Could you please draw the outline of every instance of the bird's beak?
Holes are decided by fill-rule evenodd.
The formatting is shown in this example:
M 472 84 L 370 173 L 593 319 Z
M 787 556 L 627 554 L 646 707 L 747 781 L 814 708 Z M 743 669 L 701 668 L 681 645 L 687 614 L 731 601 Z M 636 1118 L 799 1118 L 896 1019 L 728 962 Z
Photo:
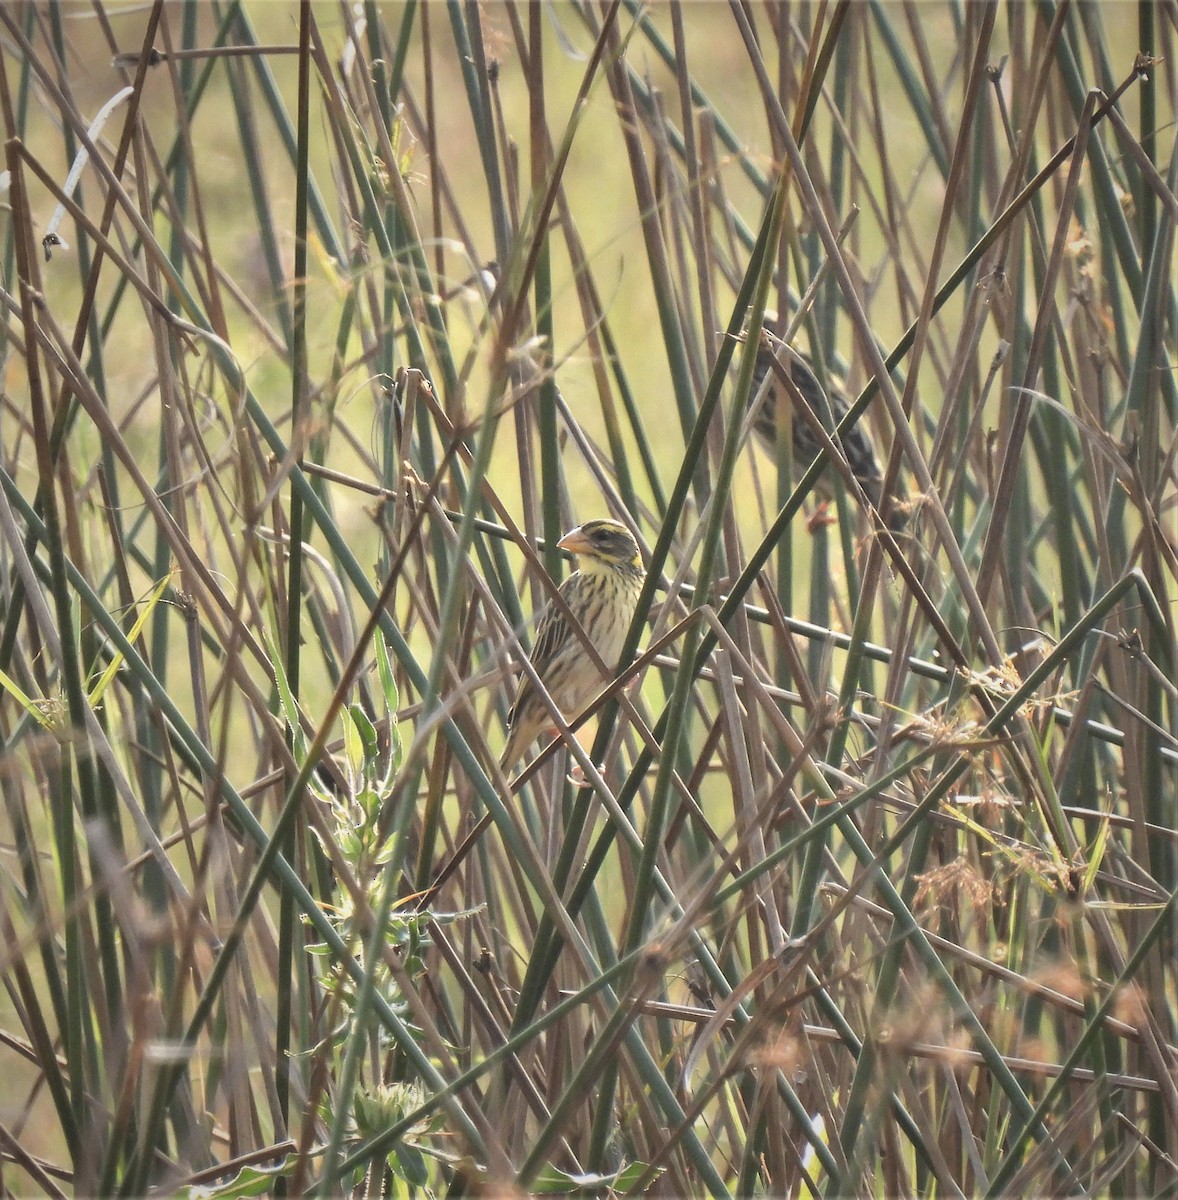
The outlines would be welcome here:
M 581 532 L 581 528 L 577 527 L 562 537 L 558 543 L 558 547 L 574 554 L 585 554 L 590 552 L 592 548 L 589 538 Z

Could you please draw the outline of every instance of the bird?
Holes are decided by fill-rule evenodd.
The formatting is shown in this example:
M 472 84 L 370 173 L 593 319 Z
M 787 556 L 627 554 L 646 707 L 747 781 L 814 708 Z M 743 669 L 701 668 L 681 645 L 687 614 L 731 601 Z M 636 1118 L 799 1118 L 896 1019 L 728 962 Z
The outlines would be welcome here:
M 775 357 L 788 373 L 798 391 L 821 421 L 828 401 L 831 414 L 836 424 L 846 415 L 850 405 L 841 389 L 832 388 L 828 398 L 819 383 L 810 360 L 799 351 L 791 349 L 778 357 L 767 339 L 763 339 L 756 358 L 752 383 L 752 395 L 756 396 L 765 380 L 770 377 L 770 391 L 752 419 L 754 431 L 771 451 L 775 451 L 777 442 L 777 389 L 781 382 L 771 366 Z M 873 507 L 879 511 L 883 498 L 883 476 L 872 440 L 862 420 L 858 420 L 836 440 L 858 484 Z M 805 470 L 823 450 L 823 445 L 806 416 L 795 405 L 791 425 L 791 437 L 794 461 L 799 470 Z M 898 533 L 906 523 L 906 508 L 893 500 L 887 526 Z M 824 473 L 815 487 L 825 501 L 833 497 L 829 473 Z
M 575 556 L 577 568 L 560 586 L 559 594 L 580 624 L 607 670 L 615 667 L 636 610 L 645 577 L 636 540 L 625 526 L 614 519 L 594 519 L 577 526 L 562 537 L 557 545 Z M 552 700 L 565 719 L 573 717 L 607 682 L 557 603 L 550 601 L 540 615 L 530 661 Z M 551 711 L 526 673 L 521 680 L 508 716 L 509 735 L 499 765 L 507 773 L 541 733 L 554 729 Z

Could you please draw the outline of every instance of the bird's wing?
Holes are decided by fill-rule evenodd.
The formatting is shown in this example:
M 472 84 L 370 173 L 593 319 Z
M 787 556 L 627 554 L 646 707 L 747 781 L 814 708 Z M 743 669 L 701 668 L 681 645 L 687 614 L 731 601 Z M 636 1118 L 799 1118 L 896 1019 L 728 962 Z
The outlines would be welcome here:
M 529 657 L 537 673 L 543 678 L 547 667 L 554 657 L 557 650 L 571 635 L 564 613 L 550 601 L 543 611 L 538 622 L 536 639 Z M 525 674 L 521 679 L 508 718 L 509 725 L 514 722 L 522 699 L 532 687 L 530 678 Z M 566 580 L 561 589 L 562 595 L 570 580 Z

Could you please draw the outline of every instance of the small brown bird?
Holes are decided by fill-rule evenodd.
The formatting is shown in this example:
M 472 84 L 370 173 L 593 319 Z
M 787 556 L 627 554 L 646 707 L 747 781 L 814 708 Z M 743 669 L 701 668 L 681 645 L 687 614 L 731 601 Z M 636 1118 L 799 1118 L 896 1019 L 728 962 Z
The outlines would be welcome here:
M 775 355 L 769 343 L 763 342 L 758 352 L 752 384 L 752 395 L 756 396 L 766 378 L 771 377 L 770 390 L 754 418 L 753 429 L 772 452 L 776 446 L 777 388 L 781 385 L 772 368 L 774 356 L 786 370 L 801 395 L 821 421 L 825 412 L 827 399 L 807 357 L 793 350 Z M 850 468 L 865 496 L 878 511 L 881 507 L 883 476 L 873 444 L 863 421 L 859 420 L 840 437 L 839 443 Z M 822 451 L 823 446 L 806 416 L 794 408 L 791 426 L 791 437 L 794 463 L 799 471 L 804 471 Z M 830 412 L 837 424 L 846 414 L 850 405 L 841 390 L 832 388 L 829 398 Z M 894 498 L 887 523 L 894 533 L 900 531 L 906 523 L 906 511 Z M 831 473 L 837 469 L 829 465 L 815 488 L 827 500 L 832 499 Z
M 588 521 L 565 535 L 557 545 L 575 555 L 578 567 L 559 588 L 560 593 L 608 670 L 617 664 L 628 628 L 632 622 L 645 576 L 637 543 L 625 526 L 609 518 Z M 566 719 L 576 715 L 607 681 L 558 607 L 550 602 L 539 617 L 535 642 L 530 659 L 551 698 Z M 510 733 L 499 763 L 507 773 L 537 737 L 553 728 L 551 712 L 526 675 L 521 680 L 508 718 Z

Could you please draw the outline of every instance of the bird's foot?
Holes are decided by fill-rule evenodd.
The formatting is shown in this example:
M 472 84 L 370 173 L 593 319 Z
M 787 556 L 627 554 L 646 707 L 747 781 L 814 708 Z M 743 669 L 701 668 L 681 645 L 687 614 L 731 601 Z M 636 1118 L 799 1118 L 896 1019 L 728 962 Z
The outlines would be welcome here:
M 582 767 L 578 764 L 575 764 L 566 777 L 568 783 L 578 789 L 588 788 L 593 786 L 592 782 L 588 779 Z M 598 766 L 598 772 L 602 770 L 602 766 Z
M 830 526 L 837 523 L 837 519 L 832 513 L 829 501 L 821 500 L 805 524 L 810 535 L 816 533 L 819 528 Z

